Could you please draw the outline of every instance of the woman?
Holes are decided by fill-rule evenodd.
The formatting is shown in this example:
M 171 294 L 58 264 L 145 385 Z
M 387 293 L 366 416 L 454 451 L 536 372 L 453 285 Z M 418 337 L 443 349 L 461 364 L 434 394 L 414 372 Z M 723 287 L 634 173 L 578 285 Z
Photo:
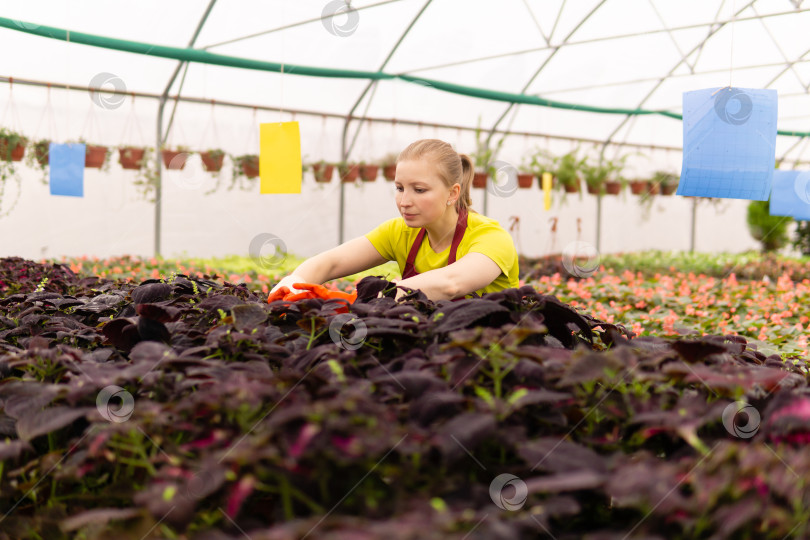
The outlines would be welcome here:
M 321 283 L 369 269 L 391 260 L 397 261 L 403 278 L 395 281 L 398 286 L 397 297 L 407 293 L 406 289 L 420 289 L 430 300 L 454 299 L 518 287 L 518 257 L 512 238 L 496 221 L 471 210 L 470 188 L 474 172 L 473 165 L 468 155 L 458 153 L 446 142 L 434 139 L 414 141 L 398 157 L 395 181 L 397 207 L 402 217 L 390 219 L 368 233 L 308 259 L 275 286 L 271 293 L 284 286 L 295 292 L 294 283 Z

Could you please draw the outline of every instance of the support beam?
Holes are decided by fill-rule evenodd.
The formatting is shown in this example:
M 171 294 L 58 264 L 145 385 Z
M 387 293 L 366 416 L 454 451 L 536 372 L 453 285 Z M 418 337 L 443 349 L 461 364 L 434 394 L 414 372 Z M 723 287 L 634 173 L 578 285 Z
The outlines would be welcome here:
M 163 118 L 163 114 L 169 91 L 181 69 L 185 62 L 180 61 L 169 80 L 163 92 L 159 97 L 160 101 L 158 109 L 156 131 L 156 158 L 157 162 L 156 167 L 155 206 L 154 229 L 154 249 L 155 257 L 159 257 L 161 253 L 162 208 L 162 180 L 161 149 L 167 137 L 162 133 Z M 211 0 L 202 16 L 200 21 L 187 47 L 192 48 L 217 0 Z
M 377 80 L 370 80 L 355 102 L 346 116 L 343 127 L 341 156 L 342 161 L 348 161 L 348 157 L 353 149 L 355 145 L 364 121 L 362 118 L 360 120 L 351 143 L 347 145 L 347 138 L 350 123 L 355 111 L 366 95 L 373 87 L 376 91 Z M 382 72 L 407 35 L 432 1 L 433 0 L 427 0 L 389 52 L 378 70 Z M 345 211 L 344 202 L 344 187 L 341 181 L 338 233 L 338 245 L 342 244 L 344 240 L 344 215 Z M 373 92 L 367 103 L 365 113 L 367 113 L 373 97 Z

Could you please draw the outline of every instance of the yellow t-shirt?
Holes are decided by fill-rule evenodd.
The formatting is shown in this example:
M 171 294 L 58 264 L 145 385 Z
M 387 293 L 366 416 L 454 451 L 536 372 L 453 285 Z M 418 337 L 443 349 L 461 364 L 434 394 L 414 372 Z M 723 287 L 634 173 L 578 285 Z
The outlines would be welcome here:
M 468 212 L 467 227 L 456 253 L 456 261 L 470 252 L 482 253 L 494 261 L 501 268 L 501 273 L 495 280 L 485 287 L 476 291 L 479 295 L 519 286 L 518 256 L 511 236 L 497 221 L 475 212 Z M 409 227 L 401 216 L 386 221 L 365 235 L 381 255 L 388 260 L 397 262 L 403 274 L 408 254 L 421 228 Z M 433 250 L 426 234 L 417 253 L 414 263 L 415 272 L 422 273 L 447 266 L 450 252 L 450 246 L 438 254 Z

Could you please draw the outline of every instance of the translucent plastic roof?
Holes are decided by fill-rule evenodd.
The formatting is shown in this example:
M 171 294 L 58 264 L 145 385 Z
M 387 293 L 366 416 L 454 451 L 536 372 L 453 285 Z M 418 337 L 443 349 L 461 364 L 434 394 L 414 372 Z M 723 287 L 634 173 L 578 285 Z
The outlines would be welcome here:
M 474 152 L 476 127 L 491 135 L 490 144 L 507 134 L 497 158 L 520 166 L 537 147 L 559 155 L 579 146 L 585 152 L 628 156 L 626 178 L 647 178 L 658 169 L 678 173 L 682 165 L 682 92 L 721 87 L 770 88 L 778 91 L 778 130 L 775 156 L 789 167 L 810 164 L 810 44 L 805 37 L 810 26 L 810 5 L 798 0 L 355 0 L 348 5 L 342 0 L 143 0 L 133 3 L 92 0 L 30 0 L 3 3 L 0 12 L 0 126 L 19 130 L 29 138 L 154 147 L 158 141 L 195 150 L 219 148 L 232 155 L 258 153 L 258 123 L 298 120 L 304 161 L 377 160 L 421 137 L 448 139 L 461 152 Z M 40 226 L 28 236 L 1 234 L 6 252 L 24 254 L 188 252 L 200 256 L 245 252 L 256 234 L 269 231 L 283 239 L 292 253 L 310 255 L 365 232 L 397 214 L 389 187 L 383 182 L 346 188 L 344 183 L 318 184 L 306 175 L 301 195 L 258 195 L 248 191 L 206 196 L 211 178 L 196 161 L 184 172 L 164 173 L 160 205 L 133 199 L 132 173 L 113 167 L 113 176 L 89 171 L 87 198 L 70 201 L 48 195 L 33 169 L 25 167 L 20 207 L 0 224 L 12 231 L 27 227 L 28 216 L 38 213 Z M 553 251 L 582 235 L 603 251 L 697 248 L 738 251 L 755 246 L 745 234 L 745 200 L 727 200 L 723 210 L 697 212 L 694 198 L 676 197 L 656 205 L 657 219 L 648 225 L 642 208 L 631 201 L 604 200 L 604 220 L 589 199 L 554 202 L 552 210 L 539 211 L 539 189 L 504 199 L 477 188 L 472 195 L 477 209 L 511 227 L 522 254 L 534 256 Z M 160 131 L 158 97 L 169 96 Z M 548 227 L 559 216 L 559 239 Z M 516 224 L 523 223 L 523 242 Z
M 281 109 L 377 118 L 492 129 L 646 146 L 681 147 L 682 129 L 680 120 L 656 114 L 632 115 L 589 112 L 478 98 L 437 89 L 433 84 L 394 77 L 375 80 L 290 74 L 299 66 L 410 76 L 513 95 L 534 96 L 568 104 L 611 109 L 666 111 L 680 115 L 683 91 L 724 86 L 777 89 L 779 96 L 778 128 L 783 131 L 810 131 L 810 49 L 804 36 L 810 25 L 810 9 L 799 0 L 449 0 L 352 1 L 349 10 L 342 0 L 220 0 L 209 3 L 187 0 L 142 0 L 134 6 L 104 1 L 33 0 L 4 3 L 0 16 L 21 21 L 16 27 L 0 28 L 4 50 L 20 54 L 3 56 L 0 75 L 88 88 L 99 73 L 111 73 L 125 83 L 126 91 L 162 94 L 179 64 L 178 60 L 71 43 L 23 31 L 47 26 L 104 37 L 184 49 L 194 40 L 193 48 L 231 57 L 283 64 L 289 68 L 283 73 L 190 62 L 185 76 L 176 78 L 168 94 Z M 779 136 L 776 157 L 807 160 L 805 138 Z

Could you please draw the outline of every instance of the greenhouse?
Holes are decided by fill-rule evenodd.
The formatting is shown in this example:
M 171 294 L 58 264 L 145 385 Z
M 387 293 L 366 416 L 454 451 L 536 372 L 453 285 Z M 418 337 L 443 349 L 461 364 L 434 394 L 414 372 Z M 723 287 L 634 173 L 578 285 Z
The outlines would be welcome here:
M 805 538 L 810 536 L 810 462 L 802 448 L 810 439 L 809 361 L 810 241 L 810 44 L 810 6 L 801 0 L 359 0 L 118 2 L 34 0 L 0 8 L 0 36 L 6 48 L 0 66 L 0 538 L 408 539 L 543 538 Z

